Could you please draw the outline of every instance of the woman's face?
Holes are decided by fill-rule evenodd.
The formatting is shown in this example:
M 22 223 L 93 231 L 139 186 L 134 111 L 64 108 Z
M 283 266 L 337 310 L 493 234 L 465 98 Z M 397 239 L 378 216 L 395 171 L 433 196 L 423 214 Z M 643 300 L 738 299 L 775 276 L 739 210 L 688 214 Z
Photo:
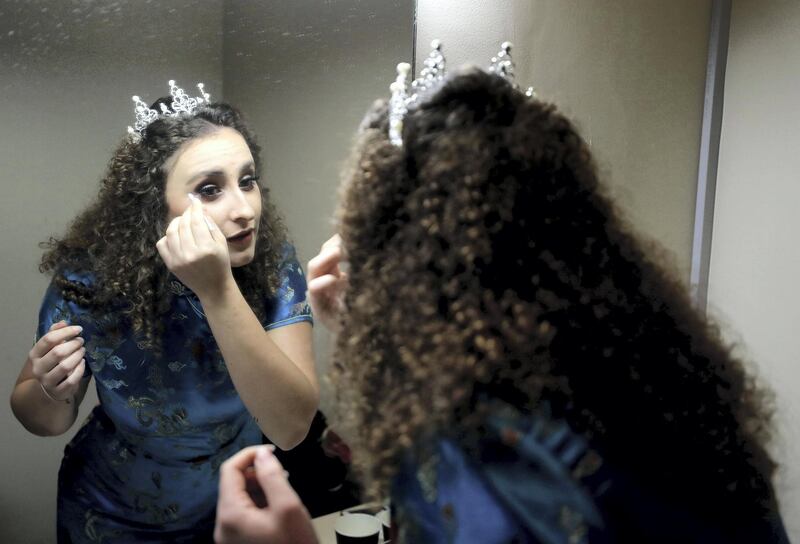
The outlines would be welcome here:
M 206 214 L 212 218 L 227 240 L 232 268 L 242 266 L 251 262 L 254 257 L 261 209 L 261 196 L 253 157 L 245 140 L 239 132 L 229 127 L 222 127 L 213 132 L 193 139 L 182 145 L 165 163 L 167 174 L 165 194 L 168 213 L 167 222 L 180 215 L 190 206 L 189 192 L 196 195 L 202 203 Z

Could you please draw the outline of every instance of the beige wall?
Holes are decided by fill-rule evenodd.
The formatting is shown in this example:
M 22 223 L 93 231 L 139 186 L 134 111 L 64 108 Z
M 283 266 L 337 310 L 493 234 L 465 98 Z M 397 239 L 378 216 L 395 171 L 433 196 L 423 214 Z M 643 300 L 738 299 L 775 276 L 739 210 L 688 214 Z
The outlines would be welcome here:
M 566 114 L 575 120 L 594 150 L 606 180 L 627 215 L 643 235 L 659 242 L 673 256 L 675 268 L 688 282 L 710 17 L 711 0 L 602 0 L 590 2 L 574 0 L 418 0 L 418 60 L 426 57 L 431 39 L 441 38 L 450 68 L 469 62 L 486 65 L 505 39 L 513 43 L 519 86 L 533 85 L 542 99 L 554 101 Z
M 720 320 L 729 339 L 737 344 L 739 353 L 754 363 L 763 381 L 774 389 L 777 412 L 775 455 L 782 466 L 776 482 L 783 511 L 792 539 L 800 542 L 800 390 L 800 296 L 797 285 L 800 274 L 800 216 L 797 211 L 800 198 L 799 160 L 800 140 L 800 5 L 796 0 L 736 0 L 733 5 L 716 198 L 709 284 L 709 312 Z

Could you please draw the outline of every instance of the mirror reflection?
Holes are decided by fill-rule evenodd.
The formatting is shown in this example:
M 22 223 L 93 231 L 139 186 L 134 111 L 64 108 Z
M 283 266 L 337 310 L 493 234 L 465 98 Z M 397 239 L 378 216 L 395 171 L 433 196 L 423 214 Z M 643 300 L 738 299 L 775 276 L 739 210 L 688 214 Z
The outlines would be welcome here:
M 0 82 L 5 100 L 0 115 L 3 131 L 0 152 L 15 198 L 3 199 L 4 238 L 16 257 L 3 278 L 20 286 L 3 304 L 25 309 L 4 340 L 25 361 L 11 399 L 16 421 L 3 421 L 19 442 L 4 461 L 20 478 L 7 483 L 27 522 L 6 523 L 7 541 L 29 540 L 31 527 L 41 528 L 40 539 L 50 541 L 57 512 L 59 541 L 146 541 L 152 531 L 161 539 L 194 542 L 211 539 L 219 463 L 244 446 L 270 441 L 285 451 L 301 444 L 284 463 L 297 465 L 295 486 L 309 485 L 310 500 L 331 511 L 355 497 L 341 462 L 324 454 L 318 444 L 326 423 L 317 409 L 321 395 L 312 345 L 324 355 L 327 339 L 323 330 L 312 331 L 302 266 L 331 232 L 330 222 L 338 173 L 355 127 L 368 104 L 385 90 L 398 60 L 412 57 L 414 2 L 409 0 L 369 4 L 358 1 L 307 2 L 153 1 L 137 2 L 3 2 L 0 6 Z M 161 116 L 129 136 L 125 127 L 135 125 L 133 94 Z M 34 348 L 25 340 L 39 317 Z M 324 493 L 345 486 L 339 495 Z

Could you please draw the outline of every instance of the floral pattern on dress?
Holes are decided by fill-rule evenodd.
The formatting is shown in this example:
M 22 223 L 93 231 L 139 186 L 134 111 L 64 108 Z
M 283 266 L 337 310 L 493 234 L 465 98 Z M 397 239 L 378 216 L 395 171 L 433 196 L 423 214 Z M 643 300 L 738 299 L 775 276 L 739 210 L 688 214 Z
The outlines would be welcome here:
M 196 296 L 176 279 L 170 283 L 170 311 L 164 318 L 165 330 L 160 354 L 145 349 L 118 313 L 89 310 L 64 299 L 55 284 L 50 285 L 42 303 L 36 337 L 43 335 L 56 320 L 82 325 L 86 348 L 87 376 L 94 376 L 99 402 L 66 448 L 59 475 L 58 523 L 59 541 L 128 543 L 151 542 L 155 531 L 159 542 L 195 542 L 199 533 L 210 541 L 216 502 L 218 471 L 222 462 L 241 448 L 261 442 L 261 432 L 236 392 L 223 358 Z M 282 268 L 283 288 L 264 304 L 264 329 L 311 321 L 311 314 L 305 299 L 306 281 L 290 247 Z M 91 286 L 92 280 L 89 274 L 69 274 L 67 278 Z

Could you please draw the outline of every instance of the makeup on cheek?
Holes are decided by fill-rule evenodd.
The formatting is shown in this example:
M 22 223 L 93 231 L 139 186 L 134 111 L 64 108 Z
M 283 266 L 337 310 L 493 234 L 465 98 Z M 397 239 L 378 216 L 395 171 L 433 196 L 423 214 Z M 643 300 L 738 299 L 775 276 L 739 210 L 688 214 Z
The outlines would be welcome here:
M 203 212 L 203 217 L 206 224 L 209 229 L 209 230 L 213 230 L 213 226 L 206 215 Z M 195 194 L 191 193 L 187 193 L 188 197 L 189 197 L 190 201 L 198 201 L 199 203 L 199 199 Z

